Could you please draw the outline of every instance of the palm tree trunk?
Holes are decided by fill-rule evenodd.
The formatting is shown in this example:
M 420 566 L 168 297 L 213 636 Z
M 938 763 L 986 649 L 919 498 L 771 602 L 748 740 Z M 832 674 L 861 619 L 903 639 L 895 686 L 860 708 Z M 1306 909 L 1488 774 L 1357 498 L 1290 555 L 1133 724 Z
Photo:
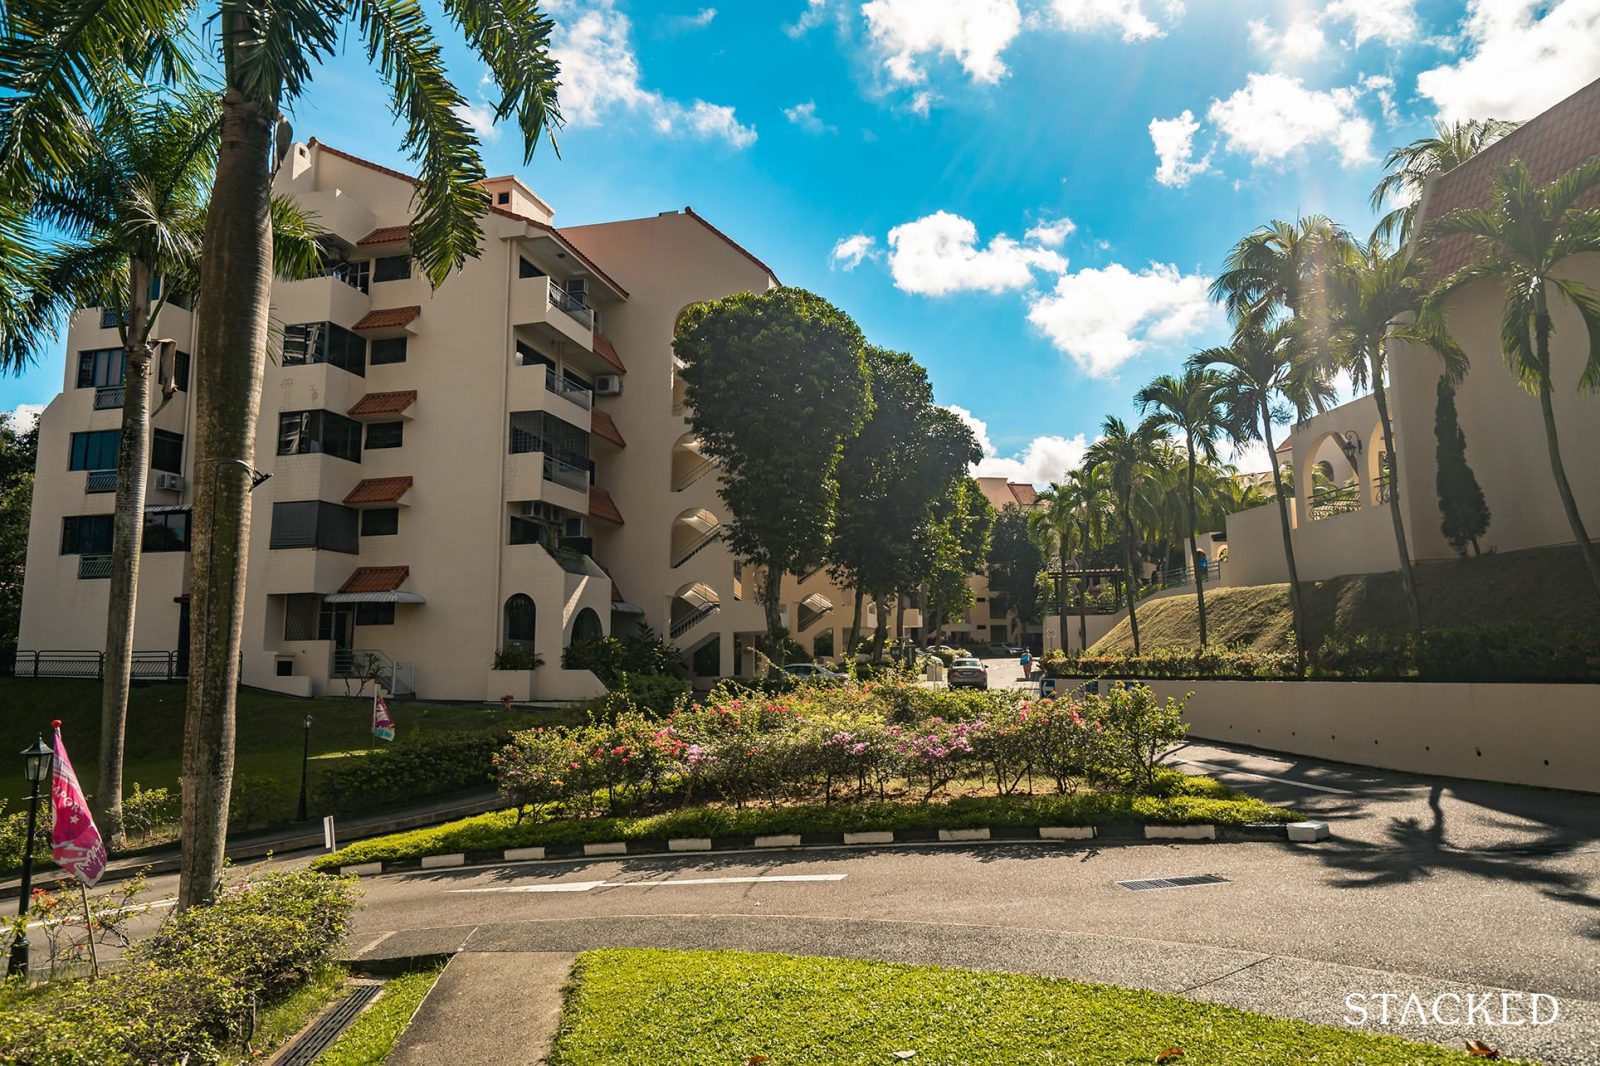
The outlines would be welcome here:
M 1573 495 L 1565 470 L 1560 450 L 1549 382 L 1547 376 L 1540 383 L 1539 399 L 1545 428 L 1546 441 L 1553 474 L 1566 517 L 1597 592 L 1600 592 L 1600 553 L 1589 536 Z M 1549 366 L 1548 333 L 1543 330 L 1540 339 L 1540 356 L 1543 366 Z
M 861 624 L 864 600 L 864 592 L 858 582 L 855 589 L 854 614 L 853 622 L 850 631 L 850 641 L 849 652 L 851 657 L 850 661 L 854 663 L 854 656 L 860 642 Z
M 1399 483 L 1399 464 L 1393 438 L 1393 428 L 1382 378 L 1381 360 L 1374 356 L 1371 369 L 1375 400 L 1380 416 L 1380 422 L 1388 465 L 1388 503 L 1395 534 L 1402 583 L 1413 636 L 1420 638 L 1422 627 L 1419 595 L 1416 587 L 1414 570 L 1408 548 L 1400 502 Z M 1380 478 L 1383 472 L 1380 465 Z
M 780 607 L 783 570 L 769 562 L 763 580 L 763 591 L 761 597 L 767 631 L 767 653 L 775 666 L 780 666 L 776 659 L 781 657 L 781 645 L 783 637 L 783 630 Z
M 191 538 L 192 631 L 182 781 L 182 851 L 178 905 L 181 909 L 212 901 L 220 891 L 234 762 L 236 699 L 241 649 L 246 557 L 249 543 L 251 470 L 268 332 L 272 254 L 269 165 L 277 107 L 254 103 L 232 87 L 224 93 L 220 147 L 204 237 L 194 368 L 196 383 L 195 486 Z M 224 47 L 231 73 L 237 62 L 232 41 Z
M 887 607 L 884 598 L 880 596 L 875 596 L 874 601 L 876 608 L 876 620 L 871 657 L 871 661 L 875 664 L 881 662 L 883 648 L 887 637 L 888 615 Z
M 1297 676 L 1304 677 L 1307 654 L 1303 612 L 1289 516 L 1288 503 L 1271 433 L 1271 413 L 1264 401 L 1260 413 L 1263 431 L 1263 439 L 1271 465 L 1280 516 L 1288 579 L 1295 644 Z
M 1193 571 L 1197 596 L 1197 610 L 1200 648 L 1204 649 L 1207 644 L 1207 624 L 1205 600 L 1204 577 L 1198 565 L 1196 494 L 1196 457 L 1192 435 L 1187 440 L 1188 476 L 1188 491 L 1187 510 L 1189 522 L 1189 565 Z
M 896 609 L 895 632 L 897 643 L 904 644 L 904 620 L 906 596 L 897 592 L 896 597 Z
M 1131 518 L 1131 500 L 1128 493 L 1124 493 L 1122 500 L 1124 539 L 1125 572 L 1127 583 L 1128 613 L 1135 657 L 1139 657 L 1141 649 L 1137 615 L 1137 584 L 1135 575 L 1134 542 Z
M 122 812 L 124 756 L 142 534 L 150 455 L 151 351 L 148 343 L 151 275 L 149 266 L 134 256 L 129 263 L 129 306 L 124 347 L 124 396 L 118 465 L 101 710 L 100 753 L 94 813 L 112 852 L 125 849 L 127 842 Z
M 1079 616 L 1080 628 L 1080 652 L 1087 650 L 1087 605 L 1088 583 L 1086 575 L 1079 590 L 1080 606 Z M 1089 522 L 1086 515 L 1082 528 L 1083 535 L 1082 548 L 1082 560 L 1080 570 L 1086 573 L 1086 563 L 1089 551 Z
M 1067 580 L 1067 537 L 1070 523 L 1061 526 L 1058 530 L 1057 559 L 1059 571 L 1055 581 L 1056 601 L 1060 631 L 1059 637 L 1063 645 L 1067 644 L 1065 626 L 1065 614 L 1067 606 L 1066 584 Z

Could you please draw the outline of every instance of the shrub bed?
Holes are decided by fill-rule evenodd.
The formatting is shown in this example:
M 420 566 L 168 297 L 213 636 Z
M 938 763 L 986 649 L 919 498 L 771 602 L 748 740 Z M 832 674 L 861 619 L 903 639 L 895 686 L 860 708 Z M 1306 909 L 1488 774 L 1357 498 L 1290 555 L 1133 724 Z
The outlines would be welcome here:
M 491 782 L 490 769 L 494 754 L 506 743 L 509 734 L 459 733 L 416 733 L 346 765 L 325 771 L 318 784 L 318 806 L 328 813 L 344 814 L 371 809 L 375 805 L 396 804 L 483 786 Z
M 332 960 L 354 905 L 352 882 L 300 873 L 266 874 L 228 890 L 216 904 L 171 915 L 151 938 L 128 949 L 125 967 L 95 980 L 55 983 L 27 989 L 10 982 L 0 992 L 0 1061 L 29 1063 L 33 1066 L 133 1066 L 155 1062 L 215 1063 L 228 1043 L 243 1039 L 259 1005 L 289 993 Z

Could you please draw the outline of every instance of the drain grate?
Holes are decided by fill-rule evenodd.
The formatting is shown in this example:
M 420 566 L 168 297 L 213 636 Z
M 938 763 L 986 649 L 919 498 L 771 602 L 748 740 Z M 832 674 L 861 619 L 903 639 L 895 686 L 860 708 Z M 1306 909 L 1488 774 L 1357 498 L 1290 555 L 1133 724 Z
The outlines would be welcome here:
M 1216 885 L 1229 883 L 1228 879 L 1214 875 L 1200 875 L 1118 881 L 1117 885 L 1131 891 L 1147 891 Z
M 274 1066 L 308 1066 L 329 1048 L 362 1011 L 380 992 L 382 985 L 378 983 L 358 984 L 346 998 L 327 1011 L 274 1061 Z

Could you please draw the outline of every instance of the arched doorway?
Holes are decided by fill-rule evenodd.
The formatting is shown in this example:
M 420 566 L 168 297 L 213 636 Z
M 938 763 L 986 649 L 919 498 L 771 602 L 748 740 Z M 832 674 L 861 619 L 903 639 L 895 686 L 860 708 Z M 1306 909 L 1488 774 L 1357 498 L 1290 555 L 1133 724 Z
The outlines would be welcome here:
M 524 594 L 516 594 L 508 598 L 504 606 L 504 646 L 529 651 L 534 649 L 536 619 L 536 608 L 532 598 Z
M 571 638 L 571 643 L 576 644 L 585 642 L 602 640 L 605 636 L 599 616 L 593 609 L 585 608 L 579 612 L 574 621 Z

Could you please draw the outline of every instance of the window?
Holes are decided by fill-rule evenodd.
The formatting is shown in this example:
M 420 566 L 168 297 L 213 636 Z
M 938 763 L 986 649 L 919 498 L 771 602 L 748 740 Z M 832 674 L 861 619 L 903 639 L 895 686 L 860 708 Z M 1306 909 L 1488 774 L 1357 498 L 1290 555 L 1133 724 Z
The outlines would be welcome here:
M 542 452 L 572 466 L 587 469 L 589 462 L 589 433 L 546 412 L 515 412 L 510 415 L 510 453 L 517 454 L 532 452 Z
M 406 359 L 407 347 L 407 337 L 403 337 L 374 339 L 370 344 L 370 365 L 382 365 L 404 363 Z
M 147 511 L 145 515 L 142 539 L 142 551 L 147 553 L 158 552 L 178 552 L 190 550 L 190 511 L 186 508 L 181 510 Z
M 524 257 L 519 257 L 519 278 L 525 278 L 542 277 L 547 276 L 546 273 L 530 260 Z
M 61 548 L 61 555 L 109 555 L 112 549 L 113 525 L 113 514 L 69 516 L 63 518 Z
M 181 473 L 183 469 L 183 435 L 158 429 L 153 431 L 151 454 L 151 469 L 175 473 Z
M 394 625 L 395 603 L 361 603 L 356 605 L 355 614 L 355 624 L 359 626 L 372 625 Z
M 571 642 L 575 644 L 596 641 L 603 639 L 605 635 L 599 618 L 595 611 L 589 608 L 584 608 L 577 616 L 574 622 Z
M 515 594 L 507 600 L 504 606 L 504 642 L 506 646 L 532 650 L 534 646 L 536 611 L 534 601 L 526 594 Z
M 369 423 L 366 430 L 365 447 L 369 450 L 376 449 L 395 448 L 402 447 L 404 422 L 400 421 Z
M 359 376 L 365 376 L 366 339 L 332 323 L 320 322 L 289 325 L 284 330 L 282 364 L 288 366 L 328 363 Z
M 177 391 L 188 391 L 189 383 L 191 356 L 187 353 L 182 351 L 176 351 L 174 359 L 174 380 Z
M 395 535 L 398 531 L 398 508 L 379 508 L 361 511 L 360 534 L 362 537 Z
M 497 193 L 496 202 L 499 205 L 508 205 L 510 202 L 510 193 L 507 191 L 504 191 Z
M 516 342 L 517 366 L 543 366 L 554 370 L 557 365 L 554 359 L 550 358 L 524 342 Z
M 104 470 L 115 469 L 118 465 L 120 430 L 104 430 L 72 433 L 70 441 L 69 470 Z
M 593 382 L 574 372 L 567 369 L 563 369 L 562 376 L 567 383 L 583 390 L 593 392 Z
M 280 413 L 277 455 L 284 455 L 325 453 L 345 460 L 360 463 L 362 424 L 330 411 L 301 411 Z
M 359 551 L 359 511 L 323 500 L 273 503 L 270 549 L 286 549 L 311 548 L 355 554 Z
M 343 262 L 334 264 L 327 271 L 333 277 L 364 293 L 368 292 L 371 270 L 371 263 L 368 259 L 354 262 Z
M 120 348 L 99 349 L 79 351 L 78 356 L 77 388 L 104 388 L 120 386 L 124 380 L 124 351 Z
M 411 258 L 407 255 L 376 258 L 373 267 L 372 280 L 376 282 L 409 279 L 411 275 Z

